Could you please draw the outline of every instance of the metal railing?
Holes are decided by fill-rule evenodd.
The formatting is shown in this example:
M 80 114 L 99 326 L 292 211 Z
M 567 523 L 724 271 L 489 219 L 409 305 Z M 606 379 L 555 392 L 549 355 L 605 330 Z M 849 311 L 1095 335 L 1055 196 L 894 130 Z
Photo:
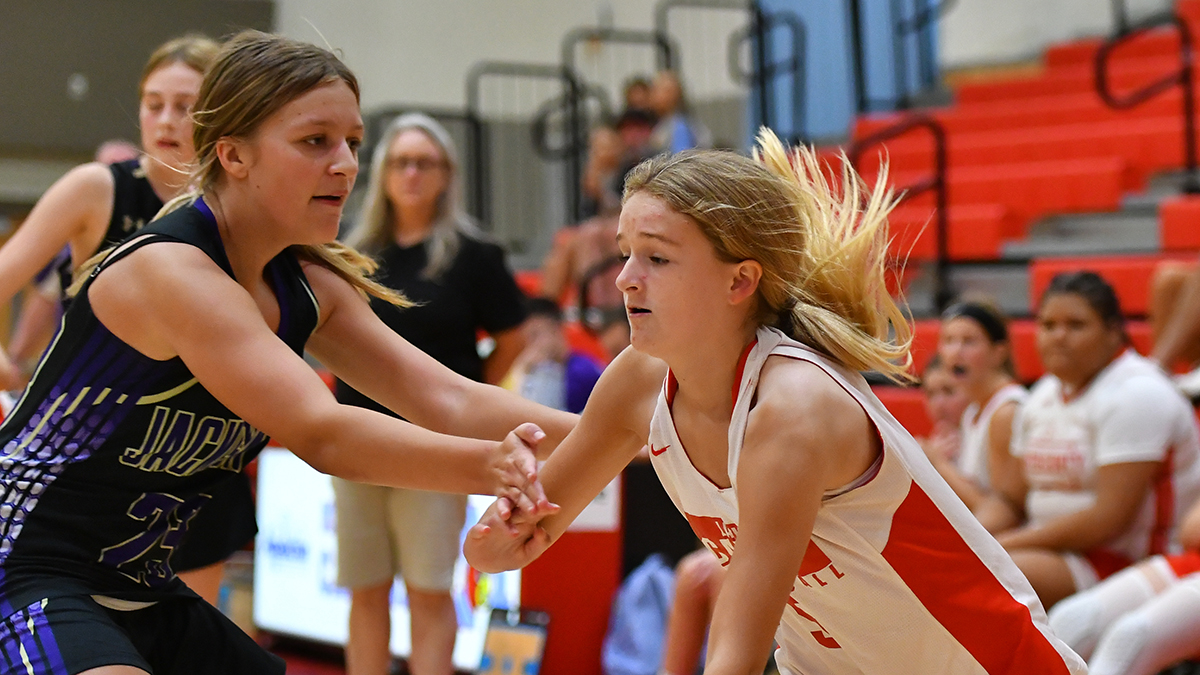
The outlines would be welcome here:
M 935 196 L 936 254 L 934 262 L 934 302 L 939 312 L 945 309 L 956 295 L 948 276 L 949 253 L 948 240 L 949 229 L 946 132 L 940 122 L 927 115 L 915 114 L 856 141 L 846 153 L 853 166 L 857 167 L 866 150 L 919 129 L 927 130 L 933 140 L 934 168 L 931 176 L 915 183 L 897 188 L 902 202 L 931 190 Z
M 686 8 L 697 9 L 728 10 L 751 10 L 752 6 L 756 7 L 757 3 L 747 0 L 662 0 L 655 6 L 655 32 L 664 36 L 669 36 L 670 16 L 673 11 Z M 658 67 L 663 68 L 671 67 L 668 63 L 660 62 Z
M 654 47 L 659 68 L 670 69 L 674 67 L 675 50 L 666 34 L 658 31 L 650 31 L 596 27 L 579 27 L 568 32 L 563 39 L 561 49 L 563 65 L 574 71 L 578 70 L 576 61 L 577 45 L 583 42 L 595 44 L 610 43 L 633 45 L 646 45 Z
M 549 162 L 560 162 L 563 166 L 562 188 L 568 217 L 574 218 L 580 211 L 583 146 L 586 142 L 586 127 L 582 89 L 569 70 L 561 65 L 490 61 L 475 64 L 467 76 L 467 117 L 472 120 L 468 156 L 475 176 L 473 204 L 476 208 L 475 215 L 494 230 L 512 230 L 511 236 L 521 230 L 527 239 L 533 237 L 539 221 L 545 218 L 524 207 L 536 208 L 527 197 L 507 200 L 522 207 L 522 213 L 513 216 L 514 223 L 502 223 L 494 208 L 493 189 L 497 181 L 492 169 L 494 137 L 502 127 L 507 133 L 504 140 L 512 140 L 524 132 L 533 145 L 521 152 L 538 159 L 531 164 L 513 170 L 523 175 L 525 183 L 542 176 L 529 174 Z M 506 113 L 502 121 L 484 109 L 483 84 L 492 79 L 515 81 L 508 100 L 518 111 Z M 557 138 L 550 133 L 549 116 L 554 113 L 561 115 Z M 537 83 L 550 88 L 551 94 L 538 96 Z M 509 245 L 519 244 L 515 238 Z
M 794 144 L 806 140 L 806 104 L 807 80 L 806 76 L 807 30 L 803 20 L 796 14 L 786 11 L 764 13 L 755 5 L 752 10 L 752 21 L 746 30 L 730 35 L 728 51 L 728 63 L 730 75 L 734 82 L 748 83 L 758 99 L 761 124 L 773 129 Z M 772 82 L 782 76 L 790 76 L 791 96 L 792 134 L 782 133 L 772 116 L 775 110 L 770 94 Z M 790 33 L 791 54 L 783 61 L 774 61 L 769 56 L 774 52 L 772 35 L 776 27 L 786 28 Z M 742 46 L 746 40 L 753 40 L 754 69 L 743 70 L 741 62 Z
M 1169 12 L 1148 18 L 1118 33 L 1104 43 L 1098 50 L 1095 57 L 1095 80 L 1097 93 L 1109 107 L 1122 110 L 1135 107 L 1156 96 L 1178 86 L 1182 92 L 1183 136 L 1186 177 L 1182 189 L 1189 194 L 1200 194 L 1200 180 L 1197 176 L 1197 161 L 1195 115 L 1194 53 L 1192 35 L 1187 22 L 1175 13 Z M 1108 76 L 1108 61 L 1112 52 L 1120 46 L 1150 31 L 1161 27 L 1172 27 L 1179 33 L 1180 51 L 1180 65 L 1178 70 L 1131 92 L 1117 93 L 1112 91 Z
M 861 0 L 849 0 L 847 5 L 849 28 L 850 56 L 854 80 L 855 108 L 858 113 L 870 112 L 876 105 L 906 109 L 912 106 L 913 95 L 935 85 L 937 77 L 931 39 L 917 39 L 918 71 L 921 88 L 914 93 L 908 85 L 909 77 L 907 51 L 909 35 L 926 30 L 956 5 L 957 0 L 934 0 L 934 4 L 929 4 L 930 0 L 912 0 L 924 4 L 923 8 L 916 9 L 914 15 L 907 18 L 903 17 L 903 1 L 892 0 L 890 5 L 892 26 L 893 72 L 895 91 L 895 100 L 874 100 L 870 98 L 866 68 L 866 47 L 863 37 L 863 20 Z

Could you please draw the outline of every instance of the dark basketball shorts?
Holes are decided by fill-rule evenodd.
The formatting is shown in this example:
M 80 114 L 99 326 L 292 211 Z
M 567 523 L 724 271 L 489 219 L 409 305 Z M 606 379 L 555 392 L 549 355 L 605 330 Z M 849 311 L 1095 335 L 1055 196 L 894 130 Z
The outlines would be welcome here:
M 60 595 L 39 601 L 13 612 L 0 623 L 0 675 L 73 675 L 97 667 L 113 665 L 132 666 L 156 675 L 245 674 L 284 674 L 285 666 L 281 659 L 266 652 L 231 621 L 210 605 L 197 597 L 172 597 L 145 608 L 129 611 L 106 609 L 88 595 Z

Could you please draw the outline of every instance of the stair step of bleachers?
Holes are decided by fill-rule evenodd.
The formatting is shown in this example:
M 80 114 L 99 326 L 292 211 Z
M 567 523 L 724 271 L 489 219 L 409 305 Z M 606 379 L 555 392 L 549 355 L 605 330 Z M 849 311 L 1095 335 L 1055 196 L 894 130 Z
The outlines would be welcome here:
M 1000 204 L 1008 209 L 1015 221 L 1017 235 L 1024 233 L 1032 222 L 1052 214 L 1116 211 L 1129 181 L 1129 163 L 1122 158 L 1111 156 L 1102 158 L 1037 162 L 976 167 L 951 167 L 947 173 L 948 202 L 951 207 L 967 204 Z M 901 190 L 928 178 L 928 171 L 920 172 L 894 172 L 891 177 L 894 185 Z M 933 206 L 933 195 L 928 193 L 911 199 L 912 204 Z M 875 179 L 874 172 L 866 171 L 864 177 L 870 185 Z
M 1073 159 L 1100 159 L 1117 155 L 1129 163 L 1126 190 L 1135 190 L 1144 186 L 1151 174 L 1183 166 L 1183 124 L 1181 118 L 1159 117 L 993 131 L 981 131 L 952 133 L 947 144 L 947 161 L 951 167 L 971 167 Z M 934 164 L 932 145 L 928 138 L 916 135 L 895 139 L 880 147 L 883 152 L 867 151 L 859 162 L 861 170 L 874 170 L 885 157 L 892 172 L 931 171 Z
M 1029 273 L 1026 265 L 994 262 L 952 263 L 947 270 L 948 281 L 958 294 L 973 297 L 985 297 L 993 301 L 1003 312 L 1012 317 L 1022 317 L 1030 315 L 1029 290 Z M 911 316 L 917 319 L 936 317 L 938 313 L 934 296 L 934 265 L 918 261 L 909 265 L 905 268 L 903 299 Z
M 1016 235 L 1017 223 L 1008 208 L 1001 204 L 960 204 L 949 208 L 948 252 L 951 259 L 960 261 L 979 260 L 993 260 L 999 257 L 1004 240 Z M 889 218 L 892 254 L 899 258 L 907 258 L 910 262 L 936 259 L 937 234 L 933 208 L 915 204 L 903 204 L 894 210 Z
M 1109 108 L 1094 92 L 1052 95 L 1020 100 L 957 105 L 952 107 L 923 111 L 939 121 L 949 134 L 1020 129 L 1099 122 L 1132 121 L 1144 118 L 1165 117 L 1182 118 L 1182 96 L 1178 90 L 1169 90 L 1132 109 L 1120 110 Z M 894 124 L 904 118 L 906 114 L 884 113 L 859 117 L 854 124 L 853 138 L 861 138 Z
M 1070 258 L 1049 258 L 1036 260 L 1029 266 L 1029 306 L 1035 306 L 1052 278 L 1058 273 L 1085 270 L 1094 271 L 1106 280 L 1114 288 L 1123 313 L 1130 317 L 1145 316 L 1148 310 L 1151 279 L 1158 264 L 1164 261 L 1177 260 L 1195 260 L 1195 253 L 1160 253 L 1148 255 L 1103 256 Z
M 1053 216 L 1034 225 L 1025 239 L 1003 244 L 1004 258 L 1026 260 L 1035 258 L 1124 253 L 1152 253 L 1160 250 L 1159 219 L 1156 214 L 1116 212 L 1118 213 Z
M 1073 93 L 1083 93 L 1094 92 L 1096 85 L 1094 68 L 1089 64 L 1051 69 L 1037 76 L 994 81 L 963 84 L 956 92 L 956 101 L 963 104 L 1016 100 Z M 1108 79 L 1110 90 L 1118 93 L 1132 91 L 1152 83 L 1179 70 L 1179 58 L 1177 54 L 1173 59 L 1169 57 L 1146 58 L 1138 60 L 1115 61 L 1109 64 Z
M 1200 250 L 1200 195 L 1181 195 L 1162 202 L 1160 210 L 1160 237 L 1163 250 L 1169 251 L 1190 250 Z
M 1170 56 L 1179 54 L 1179 42 L 1177 33 L 1173 30 L 1165 27 L 1150 31 L 1136 39 L 1118 48 L 1113 57 L 1120 59 L 1138 59 Z M 1049 69 L 1093 64 L 1097 51 L 1107 38 L 1093 37 L 1050 46 L 1044 54 L 1044 63 Z M 1188 23 L 1194 36 L 1200 32 L 1200 3 L 1185 0 L 1175 3 L 1176 10 Z
M 1030 315 L 1029 290 L 1029 275 L 1025 265 L 990 263 L 982 264 L 959 264 L 951 266 L 948 274 L 950 282 L 961 296 L 981 296 L 990 298 L 1006 314 L 1011 317 L 1021 317 Z
M 1045 53 L 1044 62 L 1048 69 L 1093 64 L 1097 52 L 1107 38 L 1093 37 L 1051 46 Z M 1122 47 L 1118 55 L 1127 58 L 1149 58 L 1170 56 L 1179 52 L 1179 43 L 1177 33 L 1168 29 L 1158 29 Z

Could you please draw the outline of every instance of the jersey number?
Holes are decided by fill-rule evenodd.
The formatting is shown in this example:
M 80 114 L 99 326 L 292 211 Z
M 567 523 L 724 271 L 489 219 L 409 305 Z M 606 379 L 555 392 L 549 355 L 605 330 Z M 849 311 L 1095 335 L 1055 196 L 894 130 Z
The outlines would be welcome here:
M 841 649 L 840 645 L 832 636 L 828 634 L 820 623 L 812 616 L 802 609 L 797 601 L 794 597 L 789 596 L 788 603 L 800 616 L 815 624 L 819 630 L 809 631 L 817 643 L 826 648 L 835 649 Z
M 145 529 L 130 539 L 101 551 L 100 562 L 117 570 L 138 583 L 153 586 L 161 585 L 175 576 L 169 566 L 169 557 L 174 548 L 178 546 L 185 533 L 189 522 L 209 499 L 209 495 L 201 494 L 186 500 L 166 493 L 145 493 L 130 506 L 127 513 L 133 519 L 145 523 Z

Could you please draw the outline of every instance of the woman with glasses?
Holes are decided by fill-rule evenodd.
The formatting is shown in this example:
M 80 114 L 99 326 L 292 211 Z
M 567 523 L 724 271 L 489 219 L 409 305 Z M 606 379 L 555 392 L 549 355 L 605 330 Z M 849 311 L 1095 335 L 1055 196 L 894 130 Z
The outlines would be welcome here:
M 386 130 L 374 154 L 374 163 L 363 211 L 347 242 L 379 260 L 378 280 L 417 304 L 402 311 L 387 303 L 372 301 L 372 307 L 389 327 L 450 369 L 476 381 L 498 383 L 525 345 L 519 328 L 525 317 L 523 298 L 504 260 L 504 252 L 475 226 L 462 207 L 458 161 L 452 139 L 446 129 L 425 114 L 407 114 L 396 119 Z M 389 668 L 390 594 L 394 576 L 400 573 L 405 583 L 411 615 L 412 647 L 408 670 L 416 675 L 450 675 L 457 623 L 450 591 L 466 504 L 466 496 L 381 487 L 334 480 L 338 516 L 339 584 L 352 590 L 347 664 L 350 675 L 385 675 Z M 340 380 L 336 388 L 339 401 L 393 414 Z M 489 333 L 496 343 L 488 358 L 481 358 L 476 348 L 478 331 Z

